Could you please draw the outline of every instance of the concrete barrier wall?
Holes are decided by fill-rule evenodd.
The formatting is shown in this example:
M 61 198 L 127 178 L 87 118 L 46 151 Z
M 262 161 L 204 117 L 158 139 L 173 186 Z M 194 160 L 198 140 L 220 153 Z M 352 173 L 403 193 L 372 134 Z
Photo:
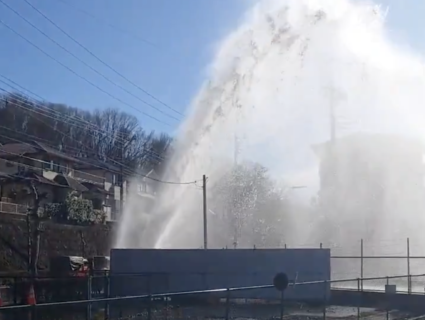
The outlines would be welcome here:
M 119 249 L 112 249 L 111 254 L 111 274 L 114 276 L 111 285 L 112 294 L 121 296 L 130 295 L 149 294 L 235 287 L 241 287 L 272 284 L 274 276 L 279 272 L 285 272 L 292 281 L 297 277 L 297 282 L 330 280 L 330 250 L 326 249 L 217 249 L 203 250 L 199 249 L 189 250 Z M 285 298 L 301 300 L 323 300 L 324 296 L 330 297 L 330 284 L 314 284 L 289 288 L 285 294 Z M 240 291 L 231 293 L 233 298 L 269 299 L 275 299 L 280 297 L 280 293 L 273 289 L 260 290 Z

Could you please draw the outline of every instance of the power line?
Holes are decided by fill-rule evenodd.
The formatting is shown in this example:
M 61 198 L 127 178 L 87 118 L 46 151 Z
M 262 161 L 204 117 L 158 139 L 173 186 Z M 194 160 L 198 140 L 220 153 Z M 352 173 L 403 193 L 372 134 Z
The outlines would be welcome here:
M 67 49 L 59 43 L 44 32 L 14 9 L 7 4 L 2 0 L 0 0 L 0 4 L 1 3 L 23 20 L 33 28 L 43 35 L 52 42 L 80 62 L 97 74 L 110 83 L 115 86 L 119 88 L 128 94 L 139 100 L 139 101 L 161 113 L 175 120 L 179 121 L 179 119 L 165 112 L 153 105 L 145 101 L 139 97 L 133 94 L 133 93 L 122 86 L 116 83 L 103 74 L 97 70 L 73 53 Z M 80 44 L 75 40 L 71 36 L 71 38 L 82 47 L 85 48 L 84 46 Z M 132 106 L 135 110 L 140 112 L 140 110 Z M 63 32 L 69 37 L 70 37 L 67 33 L 60 29 Z M 94 56 L 88 49 L 85 49 L 89 52 Z M 106 66 L 107 64 L 102 61 Z
M 116 30 L 124 34 L 126 34 L 143 43 L 147 44 L 152 47 L 158 48 L 160 47 L 156 44 L 139 36 L 132 32 L 128 30 L 126 30 L 105 20 L 99 18 L 91 13 L 76 6 L 72 5 L 66 1 L 62 0 L 57 0 L 78 12 L 83 13 L 83 14 L 88 16 L 95 20 L 96 20 L 111 28 Z
M 38 104 L 33 102 L 31 103 L 17 97 L 13 97 L 21 103 L 29 107 L 27 108 L 17 104 L 18 107 L 28 111 L 29 112 L 38 114 L 42 116 L 50 118 L 56 121 L 61 121 L 66 123 L 70 120 L 64 117 L 59 113 L 55 113 L 54 110 L 49 109 L 45 109 L 41 107 L 38 109 L 42 109 L 42 111 L 46 111 L 46 113 L 38 112 L 36 110 L 30 109 L 38 106 L 42 106 Z M 159 160 L 164 160 L 161 155 L 151 150 L 148 150 L 144 152 L 151 154 Z M 85 130 L 88 128 L 87 127 L 79 125 L 77 121 L 77 123 L 71 123 L 76 127 L 81 128 Z M 108 132 L 98 127 L 97 133 L 104 134 L 108 134 Z M 122 138 L 117 137 L 117 140 L 123 144 L 129 142 Z M 0 88 L 0 91 L 3 91 L 7 93 L 12 94 L 12 93 L 4 89 Z M 41 120 L 34 116 L 33 116 L 36 120 L 41 121 Z M 8 100 L 0 98 L 3 101 L 8 102 Z M 5 83 L 5 82 L 0 79 L 0 82 Z M 52 111 L 54 113 L 49 113 L 48 111 Z M 57 129 L 53 129 L 60 133 Z M 147 141 L 144 146 L 149 142 Z M 89 124 L 91 123 L 86 123 Z
M 42 120 L 38 118 L 33 115 L 34 118 L 42 123 L 47 126 L 58 132 L 69 139 L 78 142 L 76 143 L 81 143 L 73 138 L 57 129 L 53 128 L 53 127 Z M 106 159 L 124 167 L 128 168 L 131 171 L 125 172 L 128 173 L 133 174 L 136 172 L 130 167 L 129 167 L 122 163 L 113 159 L 106 157 Z M 24 108 L 22 109 L 28 110 L 32 112 L 34 112 L 34 110 Z M 16 140 L 20 142 L 22 142 L 22 141 L 15 139 L 9 137 L 9 139 Z M 147 178 L 152 179 L 154 179 L 147 176 L 146 175 Z M 136 175 L 140 175 L 142 174 L 136 173 Z M 84 146 L 87 148 L 89 148 L 87 146 L 83 145 Z M 6 91 L 4 90 L 0 88 L 0 90 Z M 3 101 L 7 102 L 7 100 L 3 100 Z M 40 113 L 38 113 L 44 116 L 46 116 Z M 149 154 L 149 149 L 148 152 L 145 152 Z M 18 105 L 18 107 L 23 107 Z M 174 183 L 172 184 L 176 184 L 178 183 Z M 145 177 L 144 175 L 141 176 Z
M 35 44 L 30 40 L 18 32 L 8 25 L 2 20 L 0 18 L 0 23 L 12 32 L 22 39 L 54 61 L 78 77 L 94 87 L 105 94 L 117 101 L 135 110 L 156 121 L 165 125 L 170 126 L 170 124 L 164 122 L 153 116 L 152 116 L 145 112 L 138 109 L 122 100 L 122 99 L 116 97 L 100 87 L 94 83 L 83 76 L 82 76 L 69 67 L 58 60 L 41 48 Z
M 137 173 L 138 176 L 152 180 L 160 183 L 178 185 L 187 185 L 192 184 L 196 185 L 197 181 L 181 182 L 165 181 L 158 179 L 153 178 L 143 174 Z M 0 151 L 8 154 L 31 160 L 42 163 L 48 163 L 48 162 L 38 159 L 21 155 L 16 153 L 5 151 L 0 148 Z M 4 137 L 18 142 L 32 147 L 33 148 L 38 149 L 42 151 L 46 151 L 41 148 L 32 144 L 10 137 L 0 134 L 1 137 Z M 89 166 L 105 170 L 107 169 L 101 165 L 97 165 L 93 163 L 88 162 L 78 158 L 75 158 L 76 161 Z M 104 179 L 103 177 L 87 173 L 83 171 L 73 169 L 74 171 L 79 172 Z M 117 170 L 111 170 L 109 169 L 107 170 L 117 174 L 121 173 Z M 66 168 L 67 167 L 57 164 L 58 167 Z M 6 160 L 8 159 L 3 159 Z M 24 165 L 26 164 L 21 164 Z M 35 168 L 37 167 L 32 167 Z M 39 169 L 41 168 L 36 168 Z
M 20 158 L 26 159 L 41 163 L 42 164 L 46 164 L 50 165 L 51 163 L 47 161 L 26 156 L 20 154 L 7 151 L 0 149 L 1 152 L 9 155 L 16 156 Z M 44 169 L 39 167 L 33 166 L 27 164 L 9 160 L 9 159 L 0 158 L 0 161 L 5 161 L 5 162 L 21 166 L 32 169 L 37 169 L 34 171 L 41 171 Z M 73 171 L 83 173 L 88 176 L 98 178 L 104 181 L 105 179 L 104 177 L 97 175 L 88 173 L 80 170 L 74 169 L 72 169 Z M 24 142 L 19 142 L 25 144 L 26 144 L 36 149 L 42 150 L 42 149 L 38 147 Z M 67 167 L 59 164 L 54 164 L 59 168 L 65 168 L 63 169 L 70 170 Z M 19 140 L 8 137 L 0 134 L 1 137 L 5 137 L 14 140 L 19 141 Z
M 17 134 L 23 136 L 27 137 L 37 142 L 39 141 L 45 145 L 52 148 L 53 149 L 57 149 L 57 146 L 53 145 L 51 141 L 46 139 L 40 138 L 36 136 L 22 132 L 0 125 L 0 128 Z M 64 149 L 67 150 L 74 151 L 76 154 L 82 150 L 80 148 L 68 146 L 64 146 Z M 0 101 L 5 101 L 3 100 L 0 99 Z M 59 149 L 58 151 L 63 151 Z M 10 138 L 8 137 L 6 136 L 6 138 Z M 157 159 L 160 160 L 162 159 Z
M 0 82 L 10 87 L 20 94 L 24 95 L 22 96 L 28 96 L 25 93 L 20 91 L 21 90 L 28 92 L 39 99 L 43 101 L 46 101 L 48 105 L 49 104 L 46 99 L 17 83 L 11 79 L 5 76 L 0 74 L 0 78 L 1 77 L 9 82 L 13 84 L 13 85 L 10 84 L 2 80 L 0 80 Z M 70 116 L 66 118 L 65 119 L 66 122 L 71 121 L 69 120 L 79 121 L 86 124 L 86 125 L 97 129 L 101 131 L 103 130 L 100 127 L 95 125 L 95 124 L 88 121 L 75 115 L 71 116 L 73 117 Z M 31 97 L 34 101 L 32 102 L 35 106 L 39 106 L 41 107 L 39 108 L 48 113 L 53 113 L 54 115 L 58 115 L 63 117 L 63 115 L 55 110 L 47 108 L 46 105 L 44 105 L 38 102 L 36 103 L 34 102 L 37 100 L 32 97 Z M 24 103 L 29 105 L 32 106 L 31 104 L 28 104 L 25 100 Z M 11 94 L 13 93 L 9 92 L 7 93 Z M 16 87 L 20 88 L 20 89 L 15 89 L 17 88 Z M 86 129 L 85 126 L 84 129 Z
M 74 116 L 64 117 L 61 113 L 56 111 L 57 110 L 47 108 L 46 106 L 38 102 L 33 98 L 31 98 L 35 101 L 29 102 L 24 100 L 19 97 L 14 96 L 14 98 L 22 103 L 22 104 L 37 108 L 41 110 L 46 113 L 39 113 L 39 114 L 53 119 L 54 120 L 59 120 L 64 119 L 63 122 L 72 123 L 71 120 L 76 121 L 76 126 L 86 130 L 88 126 L 98 130 L 97 133 L 102 132 L 107 134 L 108 132 L 90 122 L 85 120 L 85 119 Z M 12 80 L 0 74 L 0 78 L 1 77 L 12 83 L 16 86 L 28 92 L 42 100 L 46 101 L 47 100 L 40 96 L 26 88 L 25 88 Z M 18 93 L 24 96 L 27 96 L 18 89 L 6 82 L 0 79 L 0 82 L 14 89 Z M 15 93 L 2 89 L 1 90 L 11 95 Z M 78 125 L 78 121 L 85 124 L 85 126 Z M 36 111 L 29 109 L 25 109 L 31 112 L 35 112 Z M 54 115 L 49 117 L 47 114 Z M 122 141 L 126 141 L 123 138 Z M 58 116 L 57 118 L 53 116 Z
M 146 175 L 141 174 L 135 171 L 130 167 L 113 159 L 106 157 L 106 159 L 124 167 L 125 167 L 130 170 L 125 173 L 136 173 L 137 176 L 147 178 L 154 181 L 166 184 L 180 185 L 195 184 L 199 181 L 197 180 L 187 182 L 183 182 L 165 181 L 158 179 L 153 178 Z M 34 118 L 41 122 L 58 132 L 72 140 L 77 142 L 79 142 L 74 139 L 68 135 L 54 128 L 40 119 Z M 90 163 L 85 162 L 86 164 L 97 167 L 103 169 L 105 168 L 101 166 L 97 166 Z M 21 142 L 22 143 L 29 144 L 22 141 L 8 137 L 10 139 Z M 119 172 L 115 171 L 115 173 L 121 174 L 121 172 Z M 76 159 L 81 162 L 82 160 L 80 159 Z M 85 146 L 84 143 L 83 146 Z
M 99 57 L 73 37 L 62 28 L 58 24 L 53 21 L 40 10 L 36 7 L 28 0 L 23 0 L 36 11 L 52 24 L 59 30 L 75 43 L 84 50 L 98 61 L 111 70 L 116 74 L 138 89 L 158 102 L 167 108 L 182 116 L 183 114 L 162 101 L 147 91 L 136 84 L 114 68 Z
M 47 126 L 58 132 L 63 136 L 67 137 L 69 139 L 81 144 L 81 143 L 76 140 L 68 135 L 53 127 L 42 120 L 32 115 L 32 117 Z M 19 108 L 23 108 L 25 110 L 45 116 L 47 116 L 43 114 L 38 112 L 33 112 L 35 111 L 28 108 L 25 108 L 21 106 L 17 105 Z M 109 160 L 119 164 L 119 165 L 123 165 L 123 164 L 113 159 L 107 158 Z M 157 160 L 165 160 L 162 158 L 159 157 L 161 156 L 156 153 L 153 154 L 159 159 Z M 7 104 L 8 100 L 0 98 L 0 100 L 5 101 Z M 147 150 L 148 151 L 144 151 L 148 154 L 150 154 L 151 151 Z M 84 146 L 88 149 L 91 149 L 86 146 L 86 145 L 82 145 Z M 56 120 L 58 119 L 50 117 L 48 117 Z M 5 91 L 5 90 L 0 88 L 0 90 Z

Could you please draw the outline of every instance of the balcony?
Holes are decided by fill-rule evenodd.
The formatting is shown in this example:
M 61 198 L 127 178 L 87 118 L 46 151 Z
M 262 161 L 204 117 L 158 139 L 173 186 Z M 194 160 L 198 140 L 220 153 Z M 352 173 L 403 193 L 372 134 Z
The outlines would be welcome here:
M 102 186 L 103 187 L 104 186 L 105 178 L 92 174 L 80 171 L 74 171 L 73 174 L 73 178 L 74 178 L 82 182 L 87 182 Z
M 143 182 L 137 185 L 137 193 L 139 196 L 153 200 L 156 198 L 156 193 L 150 184 L 146 183 L 147 182 Z
M 17 214 L 22 215 L 26 215 L 28 212 L 28 206 L 24 205 L 23 205 L 7 202 L 0 201 L 0 213 Z

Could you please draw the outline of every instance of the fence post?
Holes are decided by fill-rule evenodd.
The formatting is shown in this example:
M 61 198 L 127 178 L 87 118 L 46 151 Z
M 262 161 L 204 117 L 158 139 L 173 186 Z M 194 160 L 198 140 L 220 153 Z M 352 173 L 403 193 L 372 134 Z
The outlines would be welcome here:
M 326 319 L 327 307 L 327 295 L 328 283 L 326 279 L 324 282 L 324 293 L 323 310 L 323 319 Z
M 230 309 L 230 289 L 228 288 L 226 292 L 226 307 L 225 320 L 228 320 L 229 319 Z
M 151 320 L 152 316 L 152 298 L 151 294 L 149 294 L 148 299 L 148 320 Z
M 105 270 L 104 275 L 104 296 L 105 298 L 109 298 L 110 294 L 110 276 Z M 109 303 L 107 300 L 105 303 L 104 309 L 105 307 L 104 314 L 104 320 L 110 319 L 109 318 Z
M 363 290 L 363 286 L 364 270 L 364 243 L 362 238 L 361 240 L 361 263 L 360 261 L 361 265 L 360 268 L 361 268 L 360 272 L 361 284 L 361 290 Z
M 148 308 L 148 320 L 151 320 L 152 316 L 152 284 L 151 282 L 152 278 L 152 274 L 148 274 Z
M 16 305 L 17 305 L 18 287 L 18 281 L 17 277 L 13 277 L 13 304 Z
M 284 290 L 282 290 L 281 293 L 280 309 L 280 319 L 282 320 L 284 317 Z
M 390 295 L 386 294 L 386 320 L 389 320 L 389 304 L 390 306 L 389 296 Z M 386 284 L 388 287 L 389 283 L 389 277 L 386 277 Z
M 357 310 L 357 319 L 360 319 L 360 313 L 361 297 L 361 291 L 360 284 L 360 280 L 358 277 L 357 282 L 358 295 Z
M 412 293 L 411 292 L 411 288 L 410 267 L 410 240 L 411 239 L 407 238 L 407 277 L 407 284 L 408 294 Z
M 91 301 L 92 297 L 92 290 L 91 283 L 92 281 L 91 276 L 92 275 L 88 274 L 87 279 L 87 300 L 89 300 L 87 307 L 87 311 L 86 316 L 88 320 L 92 319 L 92 305 Z

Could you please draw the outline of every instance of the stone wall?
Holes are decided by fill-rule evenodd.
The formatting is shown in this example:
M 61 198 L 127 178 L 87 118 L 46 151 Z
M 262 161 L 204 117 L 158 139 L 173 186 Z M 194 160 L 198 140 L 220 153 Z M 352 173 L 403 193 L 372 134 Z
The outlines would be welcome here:
M 109 255 L 109 251 L 114 237 L 113 233 L 114 229 L 112 225 L 81 226 L 77 226 L 58 224 L 50 222 L 43 223 L 44 229 L 41 235 L 40 247 L 39 266 L 42 269 L 48 269 L 49 257 L 59 255 L 66 255 L 83 256 L 88 257 L 98 255 Z M 12 272 L 27 270 L 27 230 L 25 216 L 0 213 L 0 272 Z

